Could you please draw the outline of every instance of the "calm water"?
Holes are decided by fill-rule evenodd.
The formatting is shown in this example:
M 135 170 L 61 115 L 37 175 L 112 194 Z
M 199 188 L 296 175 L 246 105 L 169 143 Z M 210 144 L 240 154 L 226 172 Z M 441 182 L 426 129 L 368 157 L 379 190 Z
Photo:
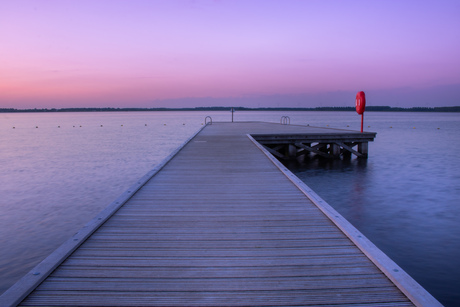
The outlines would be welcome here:
M 211 115 L 214 121 L 230 121 L 231 112 L 116 112 L 112 113 L 64 113 L 0 114 L 0 280 L 0 294 L 73 234 L 100 211 L 201 127 L 206 115 Z M 313 159 L 289 164 L 290 169 L 294 172 L 444 304 L 448 306 L 460 306 L 460 156 L 458 152 L 460 148 L 460 115 L 444 113 L 370 113 L 365 114 L 365 130 L 378 132 L 377 139 L 369 146 L 370 156 L 367 161 L 352 160 L 348 162 Z M 341 128 L 359 130 L 360 117 L 354 112 L 235 112 L 235 121 L 253 120 L 278 122 L 283 115 L 291 116 L 291 124 L 309 124 L 313 126 Z

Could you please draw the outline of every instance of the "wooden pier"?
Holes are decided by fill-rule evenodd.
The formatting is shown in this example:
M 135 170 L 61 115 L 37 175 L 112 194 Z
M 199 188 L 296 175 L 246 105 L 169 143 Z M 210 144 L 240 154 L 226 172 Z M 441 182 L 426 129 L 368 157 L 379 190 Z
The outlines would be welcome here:
M 269 152 L 282 152 L 281 145 L 295 146 L 290 155 L 309 152 L 336 156 L 345 151 L 364 154 L 364 150 L 352 150 L 354 145 L 367 142 L 360 132 L 264 123 L 214 123 L 208 125 L 122 195 L 63 245 L 0 297 L 0 306 L 276 306 L 378 305 L 383 306 L 441 306 L 436 300 L 341 216 L 275 159 Z

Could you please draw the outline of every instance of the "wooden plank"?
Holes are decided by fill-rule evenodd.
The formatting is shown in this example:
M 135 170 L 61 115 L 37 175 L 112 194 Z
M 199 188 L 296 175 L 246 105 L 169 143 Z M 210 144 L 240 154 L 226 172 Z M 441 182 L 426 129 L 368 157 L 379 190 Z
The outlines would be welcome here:
M 354 248 L 350 247 L 304 248 L 288 248 L 282 249 L 264 248 L 260 248 L 256 250 L 252 249 L 239 249 L 235 250 L 221 249 L 207 250 L 197 249 L 193 250 L 187 249 L 159 249 L 154 247 L 148 248 L 130 248 L 118 247 L 116 248 L 81 248 L 74 252 L 73 256 L 78 257 L 130 257 L 135 255 L 137 257 L 165 258 L 172 257 L 189 257 L 191 258 L 200 257 L 266 257 L 269 255 L 278 257 L 309 256 L 324 256 L 333 255 L 350 256 L 361 254 Z
M 77 267 L 62 265 L 51 275 L 55 277 L 70 277 L 77 278 L 81 277 L 110 278 L 161 278 L 170 279 L 181 278 L 185 279 L 202 278 L 247 278 L 272 277 L 311 276 L 333 276 L 350 275 L 357 276 L 371 274 L 382 274 L 373 264 L 369 264 L 338 266 L 325 268 L 321 267 L 287 266 L 255 267 L 249 270 L 245 267 L 240 267 L 236 266 L 225 269 L 212 267 L 189 267 L 177 273 L 177 268 L 169 267 L 156 267 L 150 271 L 142 267 L 84 267 Z
M 248 228 L 215 227 L 219 225 L 214 223 L 214 227 L 166 227 L 168 228 L 160 227 L 153 227 L 149 224 L 131 224 L 124 226 L 121 223 L 119 227 L 113 226 L 108 226 L 104 225 L 104 229 L 100 231 L 106 234 L 133 233 L 170 234 L 227 234 L 235 234 L 239 235 L 252 234 L 263 234 L 261 233 L 270 234 L 276 233 L 280 234 L 287 233 L 293 234 L 296 233 L 302 235 L 306 232 L 310 231 L 309 227 L 294 226 L 290 227 L 246 227 Z M 333 226 L 329 226 L 320 225 L 315 228 L 313 232 L 334 232 L 337 230 Z
M 326 227 L 333 224 L 331 223 L 323 223 L 323 221 L 318 218 L 300 218 L 298 217 L 286 218 L 254 219 L 248 219 L 244 220 L 233 216 L 226 219 L 212 217 L 212 220 L 205 221 L 195 218 L 183 218 L 174 221 L 180 224 L 181 228 L 215 228 L 220 227 L 225 229 L 229 227 L 238 228 L 247 228 L 268 227 L 272 228 L 285 227 L 289 226 L 302 228 L 307 227 L 315 229 L 315 226 L 319 227 L 322 226 Z M 118 215 L 112 219 L 103 226 L 108 227 L 115 227 L 119 223 L 120 227 L 132 227 L 145 225 L 146 227 L 167 229 L 168 228 L 178 228 L 171 222 L 175 219 L 170 216 L 159 219 L 155 219 L 151 216 L 139 215 Z
M 251 241 L 258 242 L 266 240 L 280 241 L 311 240 L 331 240 L 343 238 L 341 235 L 334 231 L 322 232 L 317 231 L 313 232 L 308 232 L 308 234 L 296 233 L 278 233 L 274 232 L 246 233 L 234 233 L 226 232 L 217 233 L 207 232 L 191 234 L 190 235 L 182 233 L 165 233 L 157 235 L 155 232 L 149 233 L 138 233 L 132 232 L 128 234 L 122 233 L 121 232 L 106 234 L 99 233 L 90 240 L 96 240 L 110 242 L 110 241 L 117 242 L 150 242 L 153 244 L 156 242 L 160 242 L 173 240 L 178 242 L 191 241 L 200 242 L 204 244 L 208 241 L 217 241 L 219 240 L 228 242 L 235 241 L 241 241 L 242 244 L 246 241 Z
M 180 278 L 174 279 L 157 279 L 149 277 L 132 279 L 133 278 L 71 278 L 49 277 L 46 283 L 44 283 L 37 288 L 38 291 L 106 291 L 116 292 L 120 291 L 149 292 L 167 292 L 191 291 L 196 292 L 205 289 L 212 292 L 231 291 L 261 291 L 269 289 L 284 290 L 308 290 L 335 289 L 339 291 L 343 289 L 359 289 L 385 287 L 391 286 L 390 282 L 384 279 L 379 275 L 360 275 L 353 278 L 342 278 L 335 276 L 296 277 L 286 278 L 274 277 L 256 278 L 204 278 L 200 279 L 194 278 L 193 283 L 189 280 Z
M 180 247 L 186 249 L 212 249 L 227 248 L 231 249 L 240 248 L 250 248 L 254 249 L 265 248 L 290 248 L 322 246 L 350 246 L 352 245 L 351 241 L 347 238 L 322 239 L 314 238 L 315 239 L 277 240 L 261 240 L 255 241 L 225 240 L 211 240 L 201 241 L 198 246 L 196 241 L 181 241 L 179 246 L 177 241 L 155 241 L 155 248 L 168 248 L 172 249 Z M 91 238 L 85 242 L 85 247 L 105 247 L 110 248 L 122 246 L 128 248 L 135 248 L 152 247 L 152 241 L 120 241 L 115 239 L 109 240 L 98 240 Z
M 291 257 L 273 257 L 249 258 L 239 257 L 226 258 L 212 257 L 197 259 L 198 258 L 182 259 L 155 259 L 155 261 L 148 257 L 100 257 L 96 258 L 90 257 L 70 257 L 64 263 L 65 265 L 78 267 L 87 266 L 110 267 L 124 266 L 133 267 L 189 267 L 227 267 L 231 266 L 248 267 L 269 267 L 275 265 L 283 265 L 315 266 L 340 266 L 348 264 L 358 264 L 368 259 L 364 255 L 341 256 Z
M 101 294 L 90 291 L 61 291 L 57 292 L 45 291 L 40 291 L 40 295 L 24 302 L 21 306 L 35 306 L 39 304 L 59 306 L 65 305 L 92 306 L 249 306 L 314 306 L 330 304 L 343 306 L 361 304 L 365 306 L 374 305 L 382 306 L 386 303 L 390 306 L 410 306 L 403 295 L 395 293 L 393 287 L 374 289 L 352 289 L 348 291 L 339 293 L 334 289 L 314 290 L 268 291 L 236 291 L 210 292 L 205 289 L 201 291 L 159 292 L 106 292 Z

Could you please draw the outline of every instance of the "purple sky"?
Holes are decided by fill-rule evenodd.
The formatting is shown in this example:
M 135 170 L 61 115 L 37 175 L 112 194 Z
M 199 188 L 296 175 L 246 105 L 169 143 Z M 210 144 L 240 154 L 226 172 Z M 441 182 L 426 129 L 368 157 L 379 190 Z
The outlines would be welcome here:
M 259 107 L 285 106 L 289 107 L 354 106 L 355 92 L 366 91 L 368 105 L 413 106 L 460 106 L 460 0 L 416 1 L 388 1 L 230 0 L 214 1 L 136 0 L 22 1 L 0 1 L 0 108 L 126 107 L 238 106 Z

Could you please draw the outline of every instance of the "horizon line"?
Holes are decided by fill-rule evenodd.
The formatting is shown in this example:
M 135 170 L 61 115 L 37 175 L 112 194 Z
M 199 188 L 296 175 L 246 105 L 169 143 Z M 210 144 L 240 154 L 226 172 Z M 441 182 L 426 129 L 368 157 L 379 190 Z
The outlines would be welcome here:
M 14 108 L 0 108 L 0 113 L 12 113 L 35 112 L 109 112 L 113 111 L 118 112 L 123 111 L 127 112 L 136 111 L 228 111 L 232 110 L 239 111 L 356 111 L 355 107 L 350 106 L 344 107 L 261 107 L 244 107 L 240 106 L 236 107 L 227 107 L 217 106 L 203 107 L 181 107 L 177 108 L 163 107 L 144 108 L 140 107 L 87 107 L 57 108 L 47 109 L 49 108 L 18 109 Z M 460 106 L 428 107 L 402 107 L 380 106 L 367 106 L 366 111 L 404 111 L 427 112 L 460 112 Z

